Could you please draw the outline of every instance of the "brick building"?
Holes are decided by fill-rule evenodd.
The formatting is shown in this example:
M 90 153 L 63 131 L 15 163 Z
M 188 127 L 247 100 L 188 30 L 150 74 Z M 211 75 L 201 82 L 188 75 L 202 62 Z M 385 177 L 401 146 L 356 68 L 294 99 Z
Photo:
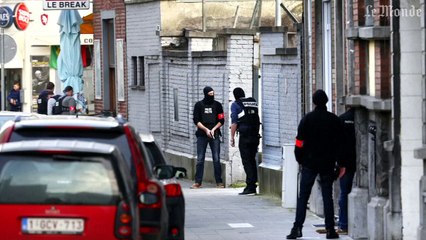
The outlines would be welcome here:
M 121 114 L 126 118 L 128 115 L 128 86 L 126 52 L 126 14 L 124 0 L 93 0 L 93 7 L 94 43 L 94 80 L 95 90 L 95 112 L 109 112 L 113 114 Z
M 424 159 L 425 129 L 425 107 L 424 103 L 425 89 L 425 26 L 424 1 L 361 0 L 331 1 L 308 1 L 305 5 L 305 57 L 305 99 L 309 100 L 313 90 L 323 87 L 333 98 L 332 111 L 337 114 L 342 113 L 345 105 L 356 108 L 355 120 L 357 143 L 357 171 L 354 181 L 354 187 L 349 199 L 349 235 L 354 238 L 383 239 L 425 239 L 425 202 L 424 163 L 414 157 Z M 321 209 L 315 209 L 316 195 L 313 196 L 313 210 L 321 213 Z

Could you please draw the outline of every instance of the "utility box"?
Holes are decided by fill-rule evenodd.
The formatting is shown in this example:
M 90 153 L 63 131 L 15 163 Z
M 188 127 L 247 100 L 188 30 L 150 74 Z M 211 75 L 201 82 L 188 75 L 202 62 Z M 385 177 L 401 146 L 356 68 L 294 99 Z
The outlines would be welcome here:
M 299 166 L 295 158 L 294 153 L 294 144 L 282 146 L 283 156 L 283 160 L 282 195 L 282 207 L 287 208 L 296 208 L 297 202 L 298 191 L 299 171 Z

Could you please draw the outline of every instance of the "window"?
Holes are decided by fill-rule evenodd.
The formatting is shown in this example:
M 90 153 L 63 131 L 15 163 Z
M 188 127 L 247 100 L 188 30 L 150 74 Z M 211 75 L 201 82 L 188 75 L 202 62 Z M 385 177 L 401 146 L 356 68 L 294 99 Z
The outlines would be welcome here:
M 138 85 L 138 81 L 137 76 L 138 78 L 138 73 L 137 69 L 138 71 L 137 57 L 132 57 L 131 59 L 132 63 L 133 73 L 132 80 L 132 84 L 133 86 L 137 86 Z
M 54 156 L 42 156 L 38 157 L 24 156 L 9 156 L 2 158 L 0 177 L 0 203 L 25 204 L 74 204 L 97 205 L 115 205 L 120 198 L 118 183 L 116 179 L 109 159 L 102 157 L 93 156 L 79 157 L 79 160 L 74 160 L 68 156 Z
M 139 79 L 139 86 L 144 87 L 145 87 L 145 58 L 143 57 L 139 57 L 139 74 L 140 72 Z
M 178 103 L 178 90 L 179 89 L 175 88 L 173 90 L 174 107 L 174 121 L 179 121 Z
M 132 58 L 131 56 L 132 72 L 133 73 L 132 80 L 132 86 L 130 86 L 134 89 L 139 89 L 144 90 L 145 88 L 145 57 L 143 56 L 133 56 Z

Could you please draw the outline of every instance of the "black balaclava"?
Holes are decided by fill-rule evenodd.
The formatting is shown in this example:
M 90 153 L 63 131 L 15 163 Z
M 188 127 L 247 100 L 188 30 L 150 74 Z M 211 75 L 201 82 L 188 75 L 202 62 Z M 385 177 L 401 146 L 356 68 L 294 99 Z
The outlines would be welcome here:
M 239 87 L 238 87 L 233 90 L 233 94 L 235 98 L 235 100 L 237 100 L 241 98 L 245 97 L 245 93 L 243 89 Z
M 210 86 L 206 86 L 203 90 L 204 96 L 203 102 L 206 104 L 210 105 L 214 103 L 214 95 L 212 96 L 208 95 L 209 92 L 214 91 Z
M 313 103 L 317 106 L 325 106 L 328 101 L 328 98 L 326 94 L 323 90 L 320 89 L 316 91 L 315 92 L 313 95 Z

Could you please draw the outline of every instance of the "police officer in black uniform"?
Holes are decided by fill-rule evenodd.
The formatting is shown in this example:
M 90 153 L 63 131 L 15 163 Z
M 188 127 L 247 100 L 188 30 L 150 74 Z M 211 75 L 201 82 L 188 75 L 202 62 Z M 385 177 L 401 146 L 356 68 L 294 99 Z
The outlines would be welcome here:
M 294 239 L 302 237 L 302 228 L 305 220 L 308 200 L 317 175 L 319 175 L 324 207 L 325 225 L 327 231 L 326 238 L 331 239 L 340 238 L 334 228 L 335 224 L 334 219 L 334 209 L 332 193 L 336 162 L 339 161 L 339 165 L 343 166 L 340 162 L 340 142 L 342 138 L 342 127 L 340 119 L 334 114 L 327 111 L 326 103 L 328 102 L 328 98 L 326 94 L 323 90 L 317 90 L 313 96 L 313 102 L 315 105 L 315 109 L 304 117 L 300 122 L 298 127 L 295 148 L 295 156 L 297 161 L 301 167 L 300 191 L 297 200 L 297 205 L 295 221 L 290 233 L 286 239 Z
M 231 146 L 235 147 L 235 137 L 237 130 L 239 134 L 239 143 L 238 145 L 242 161 L 246 175 L 246 183 L 247 185 L 243 192 L 239 193 L 241 195 L 256 194 L 257 170 L 256 155 L 258 150 L 259 140 L 259 128 L 260 122 L 258 112 L 258 106 L 256 101 L 253 97 L 245 98 L 245 93 L 242 88 L 237 87 L 233 91 L 235 99 L 231 106 Z
M 196 135 L 197 137 L 197 158 L 195 178 L 195 183 L 190 187 L 193 189 L 201 188 L 204 169 L 205 155 L 207 146 L 209 144 L 211 149 L 213 161 L 215 179 L 218 188 L 224 188 L 224 186 L 221 175 L 220 154 L 220 141 L 219 136 L 221 136 L 220 128 L 224 123 L 224 114 L 222 104 L 214 100 L 214 91 L 211 87 L 207 86 L 203 89 L 204 99 L 195 104 L 193 114 L 193 119 L 194 123 L 197 127 Z

